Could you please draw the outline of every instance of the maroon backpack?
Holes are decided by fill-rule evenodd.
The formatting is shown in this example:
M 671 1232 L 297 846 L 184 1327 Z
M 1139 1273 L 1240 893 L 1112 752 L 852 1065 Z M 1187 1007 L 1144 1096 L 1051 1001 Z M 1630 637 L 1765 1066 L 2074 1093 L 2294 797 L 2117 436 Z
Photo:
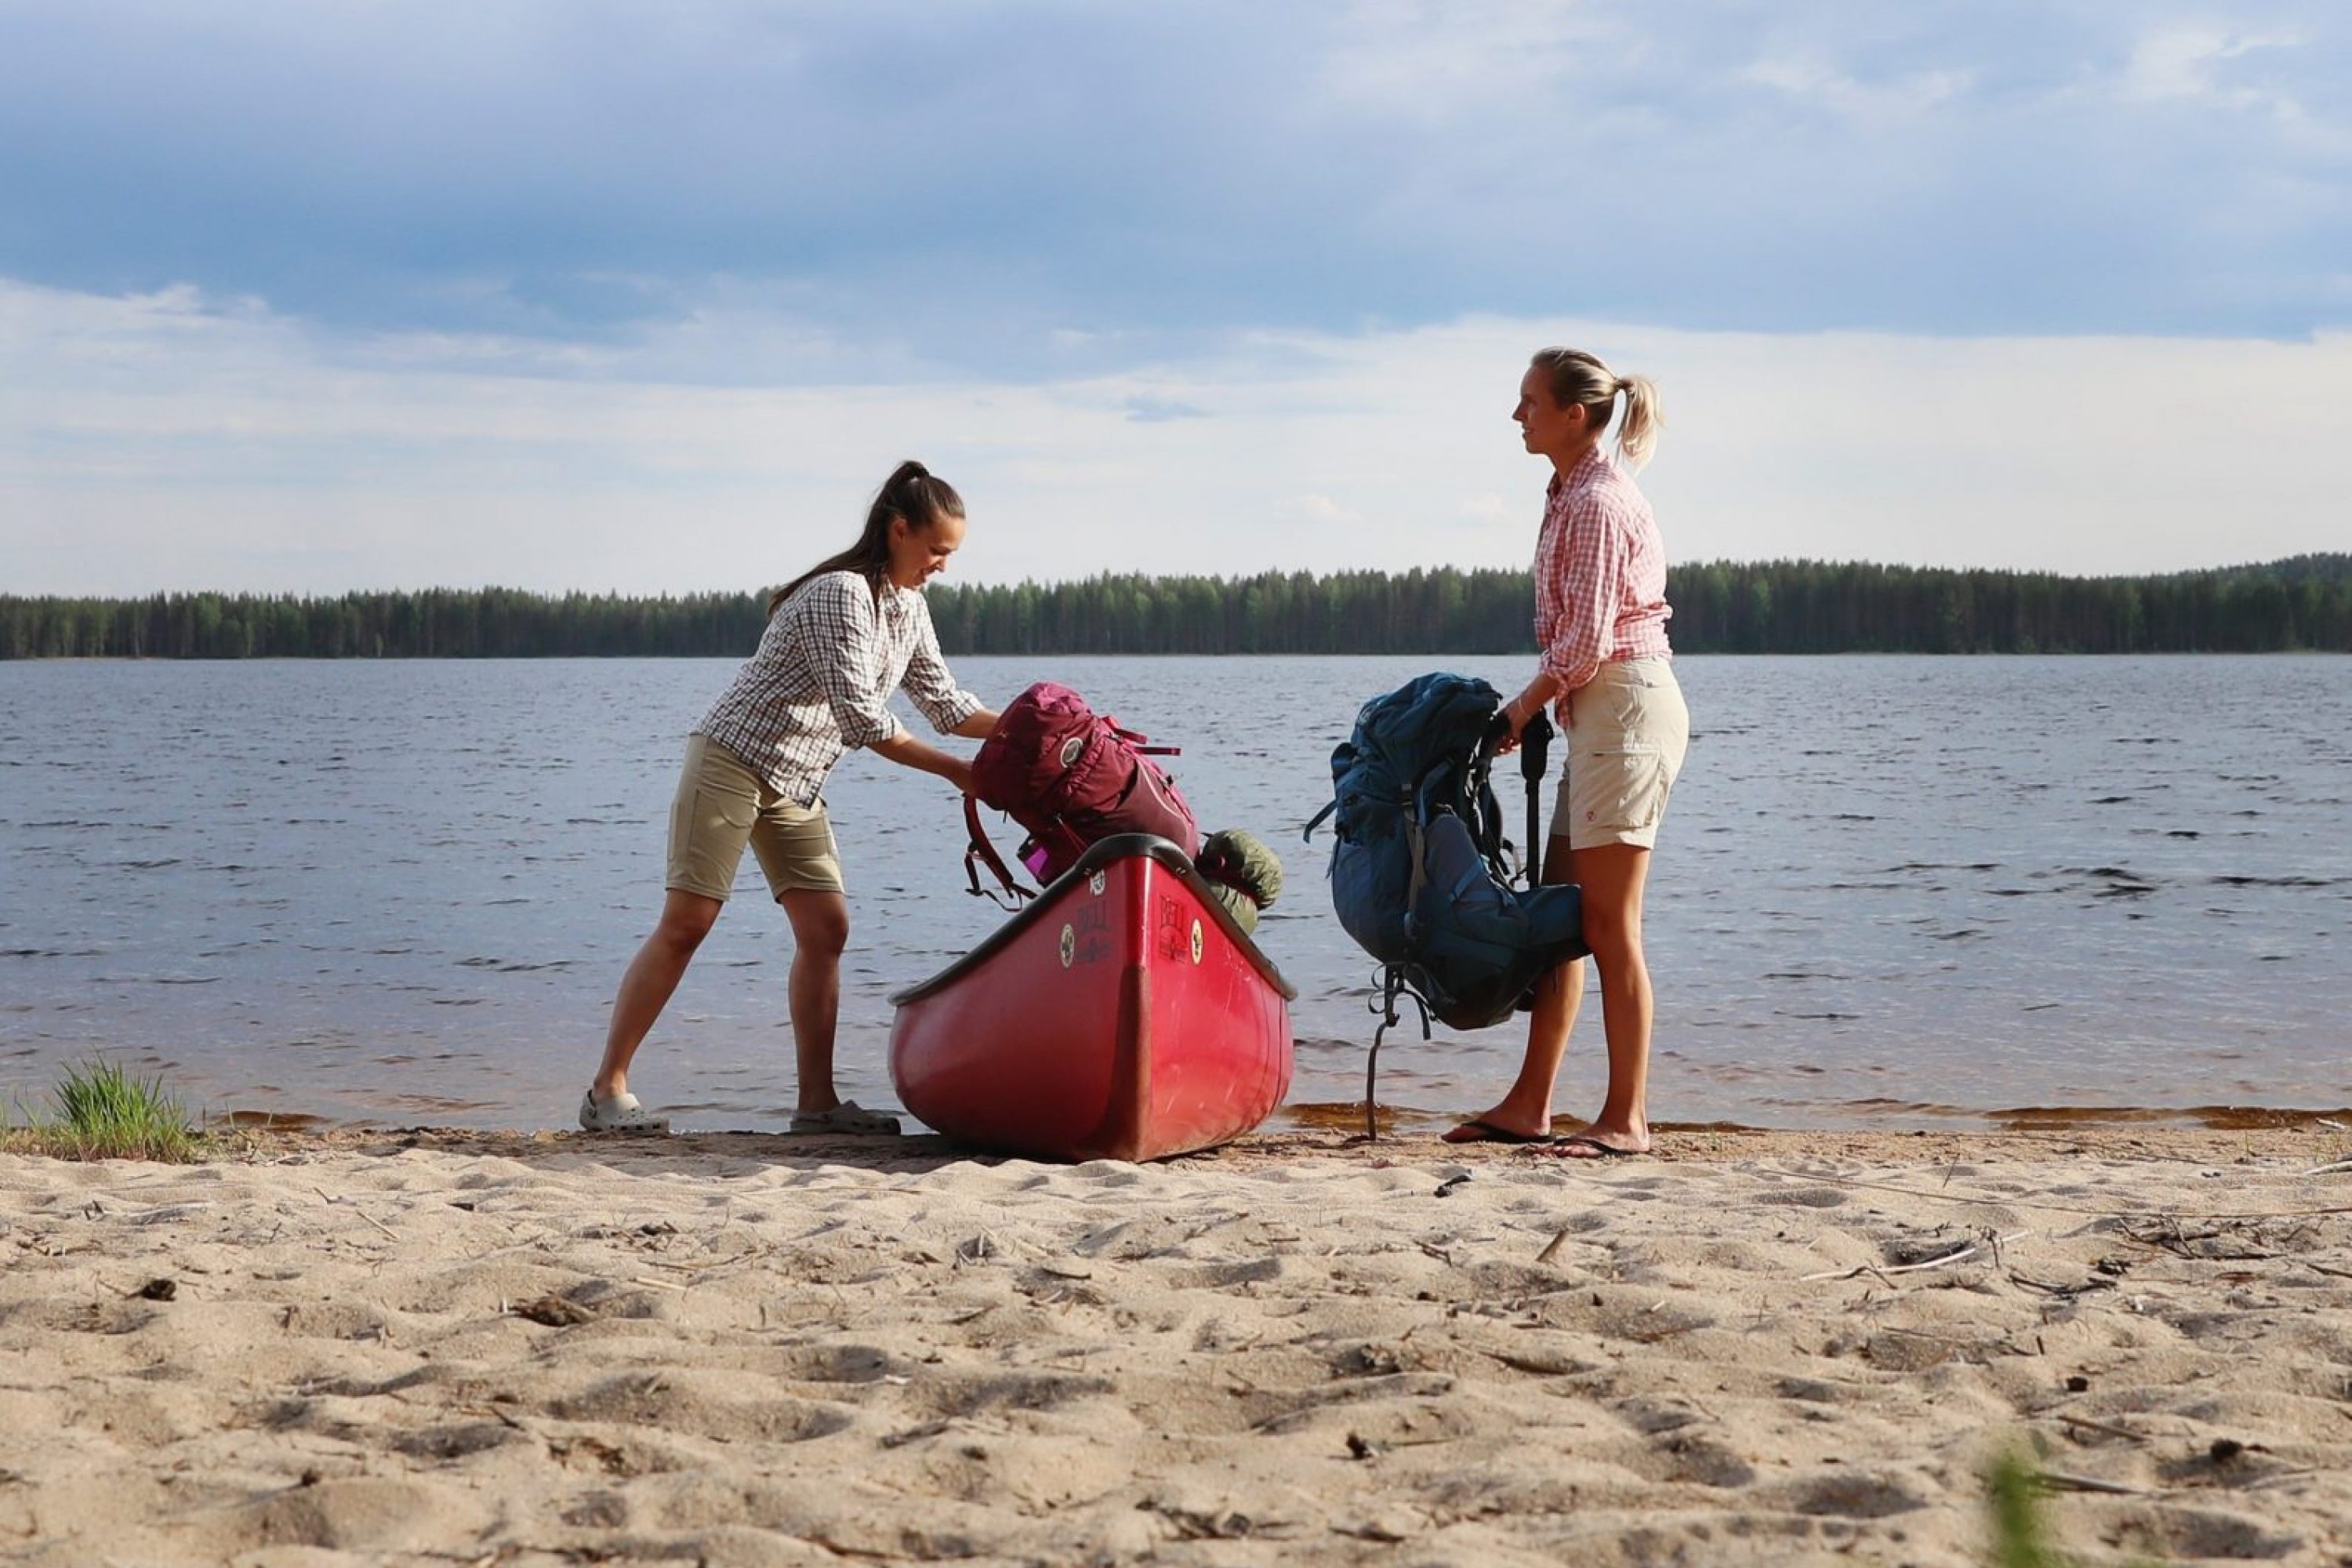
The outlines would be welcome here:
M 1147 757 L 1176 753 L 1178 748 L 1143 744 L 1148 737 L 1118 727 L 1113 719 L 1095 714 L 1076 691 L 1055 683 L 1039 681 L 1009 703 L 972 762 L 974 797 L 967 796 L 965 809 L 971 842 L 965 860 L 973 892 L 982 891 L 975 859 L 985 862 L 1001 883 L 1017 897 L 1026 897 L 989 842 L 976 809 L 980 802 L 1011 816 L 1028 834 L 1018 856 L 1042 885 L 1065 873 L 1094 842 L 1118 833 L 1150 833 L 1172 840 L 1189 858 L 1199 847 L 1196 819 L 1167 773 Z

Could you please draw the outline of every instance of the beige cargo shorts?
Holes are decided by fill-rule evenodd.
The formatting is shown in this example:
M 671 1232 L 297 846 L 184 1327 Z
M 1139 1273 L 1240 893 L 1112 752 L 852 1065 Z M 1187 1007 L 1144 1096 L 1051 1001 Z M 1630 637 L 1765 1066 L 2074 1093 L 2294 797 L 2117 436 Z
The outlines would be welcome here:
M 1550 836 L 1577 850 L 1617 843 L 1654 848 L 1669 797 L 1688 748 L 1689 719 L 1684 699 L 1668 660 L 1646 658 L 1608 662 L 1570 698 L 1566 771 L 1559 785 Z
M 747 842 L 751 847 L 775 898 L 794 890 L 844 891 L 845 888 L 837 847 L 824 804 L 805 806 L 783 799 L 733 751 L 698 733 L 688 738 L 679 785 L 671 808 L 666 878 L 667 888 L 725 900 L 730 894 Z

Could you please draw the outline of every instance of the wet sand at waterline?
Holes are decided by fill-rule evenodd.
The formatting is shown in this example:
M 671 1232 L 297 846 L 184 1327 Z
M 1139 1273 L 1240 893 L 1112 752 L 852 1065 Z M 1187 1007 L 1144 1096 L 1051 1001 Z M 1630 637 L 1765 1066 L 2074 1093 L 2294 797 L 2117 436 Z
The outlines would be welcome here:
M 2311 1125 L 2275 1131 L 2101 1129 L 1962 1135 L 1675 1132 L 1655 1159 L 1572 1164 L 1516 1150 L 1290 1132 L 1156 1166 L 974 1162 L 938 1144 L 719 1135 L 642 1142 L 472 1132 L 261 1137 L 193 1168 L 0 1156 L 0 1553 L 33 1563 L 564 1563 L 615 1557 L 781 1564 L 950 1560 L 985 1564 L 1980 1563 L 1987 1534 L 1983 1468 L 2011 1447 L 2053 1476 L 2058 1539 L 2090 1558 L 2212 1558 L 2338 1564 L 2352 1553 L 2352 1131 Z

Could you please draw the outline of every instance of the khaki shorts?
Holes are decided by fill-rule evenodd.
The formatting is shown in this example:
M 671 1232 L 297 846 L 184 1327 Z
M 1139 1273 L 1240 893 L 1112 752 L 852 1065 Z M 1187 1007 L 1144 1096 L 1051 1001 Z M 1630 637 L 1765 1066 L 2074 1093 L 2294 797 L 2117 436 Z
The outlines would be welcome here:
M 1550 837 L 1576 850 L 1617 843 L 1654 848 L 1671 791 L 1685 759 L 1688 740 L 1688 712 L 1669 663 L 1662 658 L 1608 662 L 1570 698 L 1566 770 L 1558 790 Z
M 737 753 L 698 733 L 688 737 L 681 777 L 670 816 L 666 886 L 724 901 L 730 895 L 746 844 L 750 843 L 776 899 L 792 890 L 843 891 L 845 886 L 835 842 L 824 805 L 803 806 L 780 797 Z

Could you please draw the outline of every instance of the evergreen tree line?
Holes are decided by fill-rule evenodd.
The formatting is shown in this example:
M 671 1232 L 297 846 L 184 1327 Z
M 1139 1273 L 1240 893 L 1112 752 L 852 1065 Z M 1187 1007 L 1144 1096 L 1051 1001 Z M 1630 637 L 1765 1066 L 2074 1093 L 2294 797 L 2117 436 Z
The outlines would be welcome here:
M 2155 576 L 2098 578 L 1801 561 L 1697 563 L 1675 567 L 1668 578 L 1674 646 L 1684 653 L 2352 651 L 2352 555 L 2327 553 L 2255 565 Z M 741 657 L 755 645 L 765 621 L 765 592 L 646 598 L 488 588 L 304 597 L 200 593 L 113 600 L 0 595 L 0 658 L 118 657 L 181 658 L 660 656 Z M 1107 575 L 1051 584 L 936 584 L 928 591 L 943 648 L 951 654 L 1516 653 L 1532 650 L 1532 585 L 1526 571 L 1436 569 L 1403 573 L 1265 574 L 1244 577 Z

